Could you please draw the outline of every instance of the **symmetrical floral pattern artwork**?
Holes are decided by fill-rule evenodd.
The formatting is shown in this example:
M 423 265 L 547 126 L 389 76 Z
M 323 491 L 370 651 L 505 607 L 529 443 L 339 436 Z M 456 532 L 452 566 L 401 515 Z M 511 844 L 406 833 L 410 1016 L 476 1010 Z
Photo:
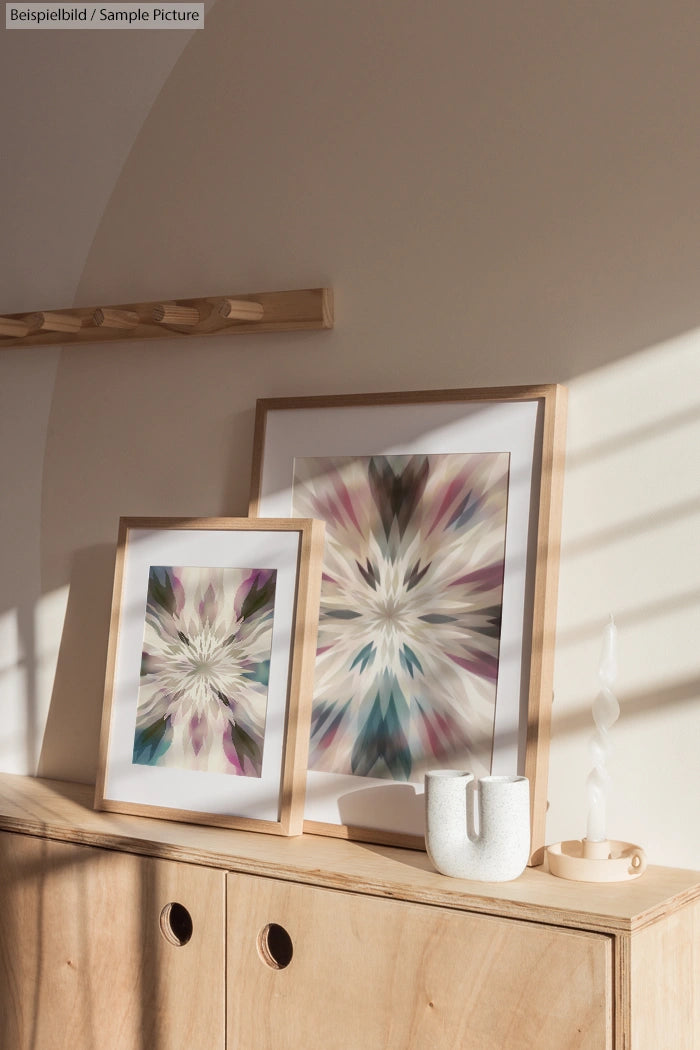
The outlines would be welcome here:
M 151 566 L 149 576 L 144 635 L 132 762 L 138 764 L 260 777 L 263 757 L 276 576 L 274 569 Z
M 428 768 L 449 766 L 455 755 L 477 775 L 489 772 L 492 752 L 502 604 L 509 461 L 509 453 L 493 453 L 297 458 L 294 465 L 293 514 L 326 520 L 326 539 L 309 764 L 309 769 L 397 780 L 418 780 Z

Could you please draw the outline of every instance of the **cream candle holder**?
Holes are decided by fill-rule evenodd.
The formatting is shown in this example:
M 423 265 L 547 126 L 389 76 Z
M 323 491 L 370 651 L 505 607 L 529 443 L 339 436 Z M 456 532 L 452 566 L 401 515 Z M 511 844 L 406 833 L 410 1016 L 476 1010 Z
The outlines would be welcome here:
M 643 874 L 647 866 L 646 854 L 641 847 L 631 843 L 615 840 L 605 840 L 593 842 L 585 838 L 581 840 L 568 840 L 547 847 L 546 854 L 550 873 L 558 877 L 574 881 L 593 882 L 606 882 L 629 881 L 637 878 Z

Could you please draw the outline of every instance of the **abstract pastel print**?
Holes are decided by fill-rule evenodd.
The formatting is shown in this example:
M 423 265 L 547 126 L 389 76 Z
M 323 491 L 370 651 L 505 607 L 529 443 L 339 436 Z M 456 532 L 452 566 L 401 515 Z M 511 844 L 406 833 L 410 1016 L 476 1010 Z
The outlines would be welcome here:
M 293 514 L 326 520 L 326 535 L 309 764 L 311 770 L 401 781 L 421 779 L 426 769 L 459 763 L 479 776 L 491 770 L 502 607 L 509 460 L 509 453 L 495 453 L 297 458 L 294 465 Z
M 276 570 L 248 568 L 150 567 L 133 752 L 134 764 L 261 777 L 266 719 L 276 577 Z

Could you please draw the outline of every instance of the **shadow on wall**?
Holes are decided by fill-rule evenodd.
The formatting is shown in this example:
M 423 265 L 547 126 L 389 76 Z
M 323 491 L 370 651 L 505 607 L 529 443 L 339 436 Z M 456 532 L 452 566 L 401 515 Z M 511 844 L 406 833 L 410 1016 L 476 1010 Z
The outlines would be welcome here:
M 73 556 L 68 597 L 49 709 L 37 771 L 40 776 L 93 783 L 96 771 L 103 697 L 115 549 L 112 544 L 99 544 L 76 551 Z M 682 518 L 684 509 L 696 515 L 699 503 L 695 498 L 665 509 L 655 505 L 653 513 L 639 514 L 604 530 L 592 532 L 586 527 L 563 547 L 564 566 L 577 556 L 600 558 L 603 549 L 611 543 L 626 541 L 633 535 L 653 541 L 656 530 Z M 685 706 L 698 697 L 698 678 L 682 673 L 648 691 L 638 687 L 626 693 L 625 716 L 642 715 L 660 707 Z M 38 648 L 32 612 L 26 609 L 20 625 L 24 644 L 26 728 L 25 750 L 36 756 L 41 736 L 36 700 Z M 691 614 L 698 607 L 699 591 L 682 592 L 677 589 L 664 600 L 640 602 L 618 614 L 618 622 L 629 631 L 683 611 Z M 557 637 L 557 650 L 569 650 L 598 637 L 600 622 L 582 619 L 579 609 L 574 620 L 560 626 Z M 573 454 L 568 461 L 569 476 L 591 466 L 589 459 L 618 457 L 628 446 L 623 437 Z M 581 703 L 576 702 L 556 719 L 557 738 L 588 730 L 590 723 L 589 698 Z M 657 441 L 688 424 L 697 424 L 698 410 L 695 405 L 669 418 L 666 433 L 660 420 L 644 429 L 648 439 Z M 240 495 L 249 480 L 234 469 L 240 449 L 232 438 L 225 477 L 229 480 L 229 499 L 234 492 Z M 342 820 L 354 824 L 353 807 L 348 798 Z M 252 432 L 252 411 L 241 414 Z M 632 453 L 639 447 L 639 435 L 629 446 Z
M 89 783 L 95 780 L 105 677 L 107 639 L 109 627 L 115 551 L 113 545 L 102 544 L 75 551 L 71 570 L 69 594 L 50 705 L 37 772 L 39 776 L 59 779 L 68 777 L 72 780 Z M 104 645 L 94 645 L 95 637 L 104 638 Z M 90 638 L 90 644 L 85 644 L 84 638 Z

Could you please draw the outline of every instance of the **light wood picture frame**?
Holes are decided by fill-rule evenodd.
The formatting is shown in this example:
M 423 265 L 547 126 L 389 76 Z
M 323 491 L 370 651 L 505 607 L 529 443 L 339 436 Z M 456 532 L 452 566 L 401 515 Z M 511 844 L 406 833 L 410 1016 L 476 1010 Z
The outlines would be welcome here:
M 541 861 L 544 842 L 567 390 L 557 385 L 263 399 L 257 402 L 250 507 L 250 516 L 312 514 L 327 522 L 304 831 L 416 848 L 424 845 L 423 775 L 427 768 L 465 768 L 476 774 L 527 775 L 531 791 L 532 864 Z
M 98 809 L 285 835 L 301 834 L 324 532 L 324 522 L 298 519 L 198 518 L 121 518 L 119 526 L 95 804 Z

